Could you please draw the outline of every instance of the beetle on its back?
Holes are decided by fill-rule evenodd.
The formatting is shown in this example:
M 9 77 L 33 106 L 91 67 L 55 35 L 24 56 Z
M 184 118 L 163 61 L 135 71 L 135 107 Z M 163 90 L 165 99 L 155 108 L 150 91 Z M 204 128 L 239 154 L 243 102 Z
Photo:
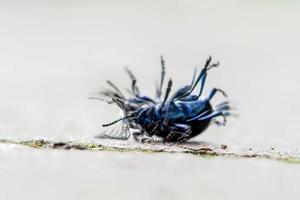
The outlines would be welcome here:
M 129 128 L 138 129 L 133 135 L 135 139 L 141 141 L 150 140 L 154 136 L 162 138 L 164 142 L 178 142 L 185 141 L 200 134 L 213 122 L 219 125 L 226 125 L 226 116 L 230 116 L 230 109 L 229 102 L 225 101 L 213 107 L 210 102 L 217 92 L 219 92 L 226 97 L 226 93 L 222 90 L 217 88 L 213 88 L 206 97 L 202 95 L 208 71 L 213 68 L 219 66 L 219 63 L 211 64 L 211 56 L 206 62 L 204 67 L 196 78 L 196 71 L 195 70 L 191 84 L 184 86 L 176 91 L 170 96 L 172 85 L 172 79 L 169 80 L 163 100 L 161 100 L 162 93 L 165 77 L 165 61 L 161 56 L 161 78 L 159 87 L 156 90 L 156 99 L 141 95 L 136 83 L 136 79 L 130 70 L 125 69 L 131 79 L 131 89 L 130 91 L 131 97 L 127 98 L 111 81 L 106 81 L 111 88 L 101 92 L 104 97 L 106 97 L 105 101 L 111 104 L 113 103 L 117 105 L 122 109 L 124 116 L 121 118 L 111 123 L 102 125 L 105 127 L 110 126 L 122 120 L 122 129 L 117 131 L 117 135 L 111 132 L 103 135 L 108 138 L 121 139 L 127 139 L 130 137 Z M 198 93 L 194 93 L 196 86 L 200 87 Z M 222 121 L 215 120 L 218 117 L 222 117 Z M 96 100 L 101 98 L 92 98 Z

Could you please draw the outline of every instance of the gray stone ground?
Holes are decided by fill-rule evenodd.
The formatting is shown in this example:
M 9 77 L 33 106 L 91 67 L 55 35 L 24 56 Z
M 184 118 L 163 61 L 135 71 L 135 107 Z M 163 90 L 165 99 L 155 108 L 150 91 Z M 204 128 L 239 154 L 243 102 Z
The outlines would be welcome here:
M 1 189 L 0 198 L 5 199 L 79 199 L 153 199 L 197 199 L 201 198 L 210 199 L 295 199 L 299 194 L 297 183 L 299 179 L 299 165 L 265 159 L 251 158 L 230 158 L 221 156 L 215 157 L 176 153 L 160 153 L 132 151 L 128 152 L 111 151 L 109 150 L 101 151 L 63 150 L 65 149 L 30 148 L 12 144 L 2 144 L 0 146 L 0 157 L 1 161 L 0 170 L 1 179 L 0 184 Z
M 0 200 L 33 199 L 129 199 L 258 199 L 293 200 L 299 197 L 299 154 L 300 136 L 299 132 L 300 94 L 299 63 L 300 41 L 300 3 L 294 0 L 243 0 L 239 1 L 231 0 L 186 0 L 182 1 L 162 0 L 143 1 L 129 0 L 96 1 L 92 0 L 27 0 L 0 0 L 0 140 Z M 239 118 L 230 118 L 226 127 L 212 126 L 187 147 L 153 145 L 141 146 L 135 143 L 126 144 L 117 142 L 97 140 L 93 137 L 102 132 L 101 124 L 112 121 L 119 117 L 117 108 L 87 99 L 91 95 L 95 95 L 109 78 L 123 89 L 129 86 L 129 81 L 122 69 L 127 64 L 137 77 L 143 94 L 153 95 L 155 82 L 159 76 L 159 57 L 162 53 L 166 57 L 167 77 L 173 79 L 175 88 L 190 82 L 195 65 L 199 70 L 209 55 L 221 63 L 220 68 L 210 71 L 204 93 L 207 94 L 212 87 L 219 87 L 226 91 L 237 110 Z M 81 144 L 61 144 L 43 144 L 32 141 L 41 139 L 48 141 L 76 141 Z M 213 104 L 223 101 L 222 96 L 217 96 Z M 81 151 L 84 146 L 93 151 Z M 226 143 L 227 149 L 219 148 Z M 152 153 L 154 148 L 160 152 Z M 166 150 L 174 153 L 161 152 Z

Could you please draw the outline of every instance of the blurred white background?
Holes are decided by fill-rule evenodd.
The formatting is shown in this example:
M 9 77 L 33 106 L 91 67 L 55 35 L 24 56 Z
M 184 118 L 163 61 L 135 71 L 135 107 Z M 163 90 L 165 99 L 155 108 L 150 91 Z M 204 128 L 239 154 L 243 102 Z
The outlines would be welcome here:
M 231 0 L 217 1 L 94 1 L 43 1 L 0 1 L 0 138 L 90 138 L 102 131 L 101 123 L 115 120 L 119 110 L 108 104 L 87 100 L 88 96 L 98 91 L 108 78 L 123 87 L 130 83 L 123 69 L 127 64 L 136 75 L 144 94 L 154 95 L 154 82 L 159 79 L 160 68 L 158 59 L 161 54 L 165 56 L 168 76 L 173 78 L 176 87 L 190 82 L 194 67 L 201 68 L 209 55 L 221 63 L 220 68 L 210 71 L 205 91 L 207 92 L 214 86 L 224 89 L 235 104 L 239 118 L 230 118 L 227 127 L 212 127 L 196 139 L 216 143 L 225 143 L 243 146 L 272 146 L 291 149 L 299 146 L 300 138 L 298 127 L 300 106 L 299 79 L 300 26 L 299 1 L 237 1 Z M 220 96 L 216 101 L 222 101 Z

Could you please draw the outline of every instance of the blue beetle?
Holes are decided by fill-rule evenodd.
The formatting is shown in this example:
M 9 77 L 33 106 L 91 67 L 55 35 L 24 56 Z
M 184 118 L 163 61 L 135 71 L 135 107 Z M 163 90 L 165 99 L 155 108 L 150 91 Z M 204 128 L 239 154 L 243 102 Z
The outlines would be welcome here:
M 218 91 L 227 98 L 226 93 L 222 90 L 214 87 L 206 97 L 202 95 L 208 71 L 213 68 L 219 66 L 219 63 L 211 64 L 212 57 L 209 57 L 199 75 L 196 78 L 196 70 L 195 70 L 191 84 L 185 86 L 180 88 L 171 95 L 172 82 L 171 78 L 168 82 L 164 97 L 161 101 L 162 91 L 165 78 L 165 61 L 161 55 L 161 78 L 159 87 L 156 90 L 156 99 L 141 95 L 138 87 L 136 78 L 130 70 L 126 68 L 126 71 L 131 80 L 131 88 L 129 91 L 132 97 L 126 98 L 119 88 L 110 81 L 106 81 L 111 88 L 100 92 L 106 99 L 92 97 L 92 99 L 97 99 L 104 100 L 110 104 L 115 104 L 122 108 L 123 114 L 122 118 L 107 124 L 103 124 L 103 127 L 107 127 L 122 121 L 122 129 L 116 131 L 119 132 L 116 136 L 112 132 L 103 134 L 104 137 L 118 139 L 128 139 L 130 136 L 130 129 L 138 129 L 133 134 L 135 140 L 143 142 L 151 140 L 154 136 L 162 138 L 163 142 L 179 142 L 186 141 L 200 134 L 213 122 L 219 125 L 226 125 L 226 116 L 230 116 L 230 109 L 229 102 L 225 101 L 213 107 L 210 102 Z M 200 88 L 199 92 L 194 95 L 194 90 L 198 85 Z M 215 120 L 218 117 L 223 117 L 222 121 Z

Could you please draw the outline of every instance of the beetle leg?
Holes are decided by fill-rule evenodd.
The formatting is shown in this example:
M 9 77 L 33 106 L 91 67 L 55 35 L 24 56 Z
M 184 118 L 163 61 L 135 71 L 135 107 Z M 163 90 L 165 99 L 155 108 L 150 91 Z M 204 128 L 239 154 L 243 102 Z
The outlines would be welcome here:
M 105 100 L 105 99 L 97 97 L 90 97 L 87 99 L 94 100 L 98 100 L 103 101 L 109 104 L 113 104 L 115 102 L 113 101 Z
M 191 130 L 191 126 L 186 124 L 182 124 L 174 123 L 170 128 L 171 132 L 173 129 L 174 131 L 187 132 L 185 133 L 189 132 L 190 128 Z
M 204 68 L 201 72 L 200 77 L 199 75 L 200 86 L 200 90 L 198 95 L 198 99 L 200 97 L 203 91 L 207 75 L 207 71 L 211 69 L 212 68 L 217 67 L 219 66 L 219 62 L 217 63 L 213 63 L 215 64 L 210 65 L 211 58 L 210 56 L 206 63 Z
M 210 65 L 210 63 L 212 59 L 213 58 L 209 57 L 206 62 L 204 67 L 201 71 L 198 77 L 195 82 L 193 80 L 191 86 L 190 85 L 190 90 L 178 98 L 179 99 L 183 97 L 189 96 L 194 90 L 195 88 L 198 84 L 200 81 L 200 89 L 199 93 L 197 97 L 199 98 L 201 95 L 203 91 L 207 75 L 207 71 L 211 69 L 212 68 L 219 66 L 219 63 L 217 63 Z
M 171 131 L 163 141 L 164 142 L 183 142 L 189 139 L 189 137 L 190 137 L 188 133 L 181 132 L 177 131 Z
M 199 82 L 200 82 L 200 89 L 199 96 L 200 96 L 204 87 L 205 79 L 206 81 L 207 71 L 210 69 L 209 66 L 212 59 L 213 58 L 209 57 L 206 62 L 204 67 L 201 71 L 195 83 L 191 87 L 191 89 L 188 95 L 191 94 Z
M 126 107 L 126 104 L 124 100 L 117 98 L 112 98 L 113 103 L 114 101 L 123 111 Z
M 216 108 L 222 107 L 229 104 L 231 102 L 227 101 L 225 101 L 221 103 L 216 106 Z
M 164 100 L 160 106 L 160 108 L 159 112 L 161 112 L 166 103 L 166 112 L 165 116 L 163 120 L 163 124 L 167 124 L 168 122 L 168 118 L 167 118 L 169 110 L 170 102 L 167 102 L 167 105 L 166 102 L 171 91 L 172 85 L 172 81 L 171 78 L 168 82 L 168 86 L 166 90 L 166 94 L 165 95 Z
M 168 87 L 167 87 L 165 95 L 164 100 L 161 105 L 161 109 L 162 109 L 166 102 L 171 91 L 172 85 L 172 80 L 170 79 L 168 83 Z
M 216 110 L 218 111 L 225 112 L 223 111 L 228 111 L 232 109 L 229 105 L 225 105 L 221 107 L 217 107 Z
M 156 94 L 157 99 L 160 99 L 161 97 L 163 84 L 164 82 L 166 72 L 165 69 L 165 59 L 164 61 L 163 56 L 160 57 L 161 63 L 161 77 L 160 84 L 158 87 L 157 85 Z
M 136 97 L 139 96 L 139 92 L 140 94 L 138 86 L 136 84 L 137 81 L 136 78 L 132 72 L 126 67 L 125 70 L 129 76 L 132 82 L 131 87 L 132 92 Z
M 223 112 L 219 111 L 216 111 L 210 114 L 197 119 L 197 121 L 208 120 L 210 120 L 216 117 L 220 116 L 224 117 L 223 118 L 226 125 L 226 114 L 228 117 L 228 113 Z
M 208 97 L 209 101 L 210 100 L 214 97 L 217 92 L 223 93 L 221 94 L 225 97 L 227 97 L 227 94 L 222 90 L 218 88 L 213 88 L 210 93 Z
M 137 132 L 133 132 L 132 134 L 135 141 L 140 142 L 141 141 L 140 137 L 144 135 L 144 132 L 142 131 L 135 131 Z
M 190 96 L 186 96 L 179 99 L 181 101 L 187 102 L 190 101 L 194 101 L 198 100 L 198 96 L 194 95 L 188 95 Z
M 123 94 L 116 85 L 111 82 L 112 81 L 107 80 L 107 84 L 113 88 L 119 96 L 123 99 L 125 99 L 125 96 Z
M 201 95 L 203 91 L 206 79 L 207 75 L 207 70 L 206 69 L 202 70 L 204 71 L 202 76 L 200 80 L 200 89 L 199 93 L 197 97 L 199 98 Z
M 155 122 L 154 124 L 155 124 L 152 129 L 149 133 L 149 135 L 153 136 L 151 135 L 153 135 L 158 131 L 159 123 Z
M 151 137 L 145 137 L 141 138 L 141 141 L 139 142 L 144 143 L 153 143 L 154 141 L 155 140 Z
M 125 99 L 120 95 L 120 94 L 114 91 L 107 89 L 108 90 L 100 91 L 100 94 L 106 97 L 113 98 Z
M 154 139 L 150 136 L 144 135 L 146 134 L 142 131 L 140 132 L 134 132 L 133 135 L 134 140 L 141 143 L 150 143 L 154 141 Z
M 195 68 L 194 71 L 192 81 L 190 85 L 190 88 L 193 84 L 194 85 L 195 80 L 197 72 L 197 68 Z
M 175 124 L 172 126 L 168 128 L 171 130 L 170 132 L 164 140 L 164 142 L 183 142 L 190 138 L 190 135 L 192 131 L 190 125 L 182 124 Z
M 206 79 L 207 73 L 207 69 L 205 68 L 203 69 L 202 69 L 198 77 L 195 82 L 193 80 L 193 82 L 189 88 L 189 90 L 185 93 L 178 97 L 176 98 L 179 99 L 180 99 L 184 97 L 188 96 L 192 93 L 199 82 L 199 80 L 201 84 L 200 85 L 200 91 L 198 96 L 200 96 L 203 90 L 205 81 Z
M 207 116 L 210 112 L 210 110 L 205 110 L 205 111 L 201 113 L 195 117 L 194 117 L 190 119 L 185 120 L 188 122 L 197 120 L 201 118 L 202 117 L 203 117 Z
M 200 97 L 203 91 L 207 75 L 207 71 L 211 69 L 211 68 L 218 67 L 219 65 L 219 63 L 215 63 L 210 65 L 211 59 L 212 61 L 211 57 L 209 57 L 205 64 L 204 69 L 203 68 L 196 82 L 191 91 L 191 92 L 193 91 L 197 83 L 200 82 L 200 90 L 198 95 L 198 99 Z

